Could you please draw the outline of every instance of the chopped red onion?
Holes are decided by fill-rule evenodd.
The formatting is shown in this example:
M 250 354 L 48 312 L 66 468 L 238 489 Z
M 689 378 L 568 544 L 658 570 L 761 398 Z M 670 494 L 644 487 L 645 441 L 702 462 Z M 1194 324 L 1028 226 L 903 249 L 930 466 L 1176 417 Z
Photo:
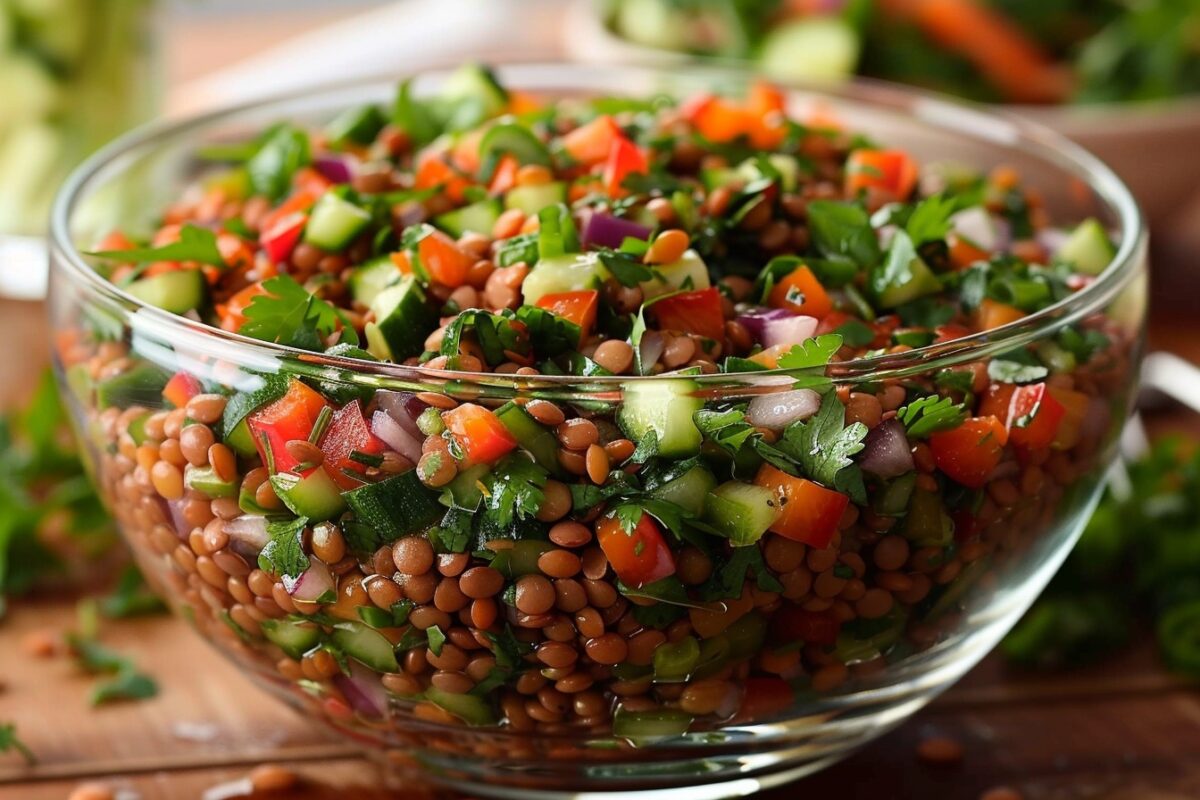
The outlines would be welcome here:
M 389 708 L 387 692 L 377 675 L 351 659 L 349 676 L 339 673 L 333 677 L 333 681 L 351 706 L 359 713 L 366 717 L 379 718 L 386 716 Z
M 766 349 L 779 345 L 794 345 L 799 344 L 813 336 L 818 326 L 818 321 L 815 317 L 801 315 L 782 319 L 776 319 L 768 320 L 764 325 L 762 343 Z
M 400 424 L 414 437 L 422 441 L 424 437 L 416 423 L 416 419 L 430 406 L 411 392 L 402 392 L 386 390 L 381 390 L 376 393 L 376 400 L 379 407 Z
M 313 164 L 317 171 L 332 182 L 340 184 L 350 182 L 353 176 L 348 156 L 343 156 L 327 154 L 319 156 L 313 160 Z
M 335 586 L 334 578 L 326 565 L 318 559 L 310 557 L 310 567 L 299 576 L 292 580 L 284 579 L 284 586 L 290 596 L 297 600 L 309 602 L 315 602 L 328 593 L 334 592 Z
M 253 551 L 255 555 L 265 547 L 269 541 L 269 537 L 267 533 L 267 521 L 265 517 L 260 515 L 243 515 L 223 523 L 223 530 L 230 538 L 232 544 L 240 544 Z
M 371 428 L 374 435 L 414 464 L 421 460 L 423 437 L 418 438 L 405 429 L 400 423 L 385 411 L 378 410 L 372 415 Z
M 815 414 L 820 409 L 820 394 L 810 389 L 800 389 L 755 397 L 748 405 L 745 415 L 747 421 L 756 426 L 763 427 L 779 432 L 795 421 L 807 419 Z
M 912 471 L 915 467 L 910 444 L 907 438 L 905 426 L 895 417 L 883 422 L 871 429 L 864 441 L 864 447 L 857 463 L 864 471 L 885 479 L 897 477 Z
M 756 307 L 744 311 L 737 316 L 736 320 L 746 328 L 756 341 L 761 341 L 765 324 L 771 320 L 787 319 L 797 315 L 785 309 Z
M 593 212 L 586 221 L 581 234 L 581 242 L 584 247 L 596 246 L 619 248 L 627 237 L 646 241 L 653 231 L 649 228 L 631 220 L 616 217 L 602 212 Z
M 983 250 L 991 252 L 997 248 L 999 237 L 997 223 L 987 210 L 980 206 L 974 206 L 953 214 L 950 219 L 954 230 L 958 235 L 968 240 Z
M 1036 233 L 1036 240 L 1045 250 L 1050 257 L 1056 254 L 1069 237 L 1069 233 L 1059 228 L 1044 228 Z
M 175 529 L 177 536 L 182 540 L 186 541 L 190 535 L 193 527 L 185 518 L 183 512 L 184 499 L 175 500 L 165 501 L 167 512 Z
M 665 347 L 665 343 L 662 336 L 656 331 L 646 331 L 642 337 L 639 346 L 639 351 L 641 358 L 641 363 L 647 368 L 656 363 L 662 355 Z

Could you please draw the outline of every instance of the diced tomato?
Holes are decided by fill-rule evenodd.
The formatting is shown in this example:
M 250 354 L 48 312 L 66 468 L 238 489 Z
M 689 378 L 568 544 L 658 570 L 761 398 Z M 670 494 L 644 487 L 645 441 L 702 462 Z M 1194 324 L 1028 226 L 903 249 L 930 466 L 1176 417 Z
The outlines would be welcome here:
M 397 251 L 389 254 L 390 259 L 401 273 L 405 275 L 411 275 L 413 271 L 410 255 L 405 251 Z
M 472 184 L 469 180 L 445 162 L 440 153 L 433 153 L 419 157 L 419 163 L 414 179 L 414 189 L 426 189 L 440 187 L 446 196 L 457 203 L 462 203 L 465 199 L 466 189 Z
M 510 89 L 508 93 L 508 104 L 507 113 L 517 116 L 534 112 L 540 110 L 544 105 L 535 95 L 517 90 Z
M 788 309 L 798 314 L 815 317 L 819 320 L 832 311 L 833 303 L 826 291 L 809 267 L 802 265 L 787 275 L 772 287 L 767 301 L 772 307 Z
M 929 441 L 938 468 L 955 481 L 970 488 L 981 488 L 999 463 L 1008 439 L 1008 430 L 997 417 L 989 415 L 966 419 L 958 428 L 931 434 Z
M 1018 386 L 1013 384 L 995 383 L 991 384 L 980 408 L 980 414 L 995 416 L 1005 424 L 1009 432 L 1009 437 L 1020 456 L 1049 447 L 1055 439 L 1067 409 L 1050 392 L 1046 384 L 1040 383 Z
M 537 302 L 537 306 L 566 319 L 578 326 L 581 331 L 581 340 L 588 338 L 595 323 L 599 304 L 599 292 L 594 290 L 544 294 Z
M 481 142 L 488 129 L 481 127 L 474 130 L 465 132 L 460 135 L 451 150 L 450 160 L 457 169 L 468 175 L 474 175 L 479 172 L 481 165 L 479 154 Z
M 500 159 L 489 183 L 488 190 L 490 194 L 497 195 L 505 193 L 515 185 L 516 174 L 520 165 L 516 158 L 511 155 L 505 155 Z
M 638 587 L 675 574 L 676 568 L 674 557 L 657 524 L 649 515 L 643 514 L 632 532 L 626 532 L 616 517 L 605 517 L 596 524 L 597 541 L 620 580 L 629 586 Z
M 762 350 L 752 355 L 747 359 L 770 369 L 774 369 L 778 368 L 778 362 L 781 357 L 792 349 L 795 345 L 787 344 L 779 344 Z
M 681 111 L 699 134 L 710 141 L 720 143 L 728 142 L 748 133 L 749 125 L 748 114 L 744 108 L 727 99 L 711 95 L 701 95 L 684 105 Z
M 490 410 L 476 404 L 466 403 L 442 414 L 442 420 L 461 448 L 464 455 L 462 462 L 463 467 L 481 463 L 493 463 L 517 447 L 517 442 L 507 428 Z
M 435 230 L 420 240 L 417 247 L 417 252 L 421 265 L 436 282 L 451 288 L 456 288 L 464 284 L 470 269 L 478 259 L 457 246 L 454 240 L 443 232 Z
M 952 233 L 947 236 L 947 241 L 949 248 L 949 260 L 956 269 L 964 269 L 979 261 L 987 261 L 990 257 L 989 253 L 963 237 Z
M 198 379 L 185 372 L 178 372 L 168 381 L 162 391 L 162 397 L 175 408 L 182 408 L 187 405 L 189 400 L 202 393 L 203 388 Z
M 795 704 L 795 693 L 791 686 L 782 678 L 774 677 L 751 677 L 742 681 L 743 689 L 743 696 L 741 704 L 733 722 L 737 724 L 768 720 L 790 711 Z
M 783 112 L 785 105 L 785 97 L 777 87 L 761 80 L 754 82 L 750 88 L 746 102 L 746 118 L 751 144 L 764 149 L 774 149 L 781 144 L 786 135 L 786 127 Z
M 287 392 L 278 400 L 250 414 L 247 421 L 263 464 L 269 464 L 273 461 L 275 472 L 291 472 L 300 462 L 287 452 L 286 443 L 293 440 L 307 440 L 310 435 L 321 412 L 328 404 L 320 394 L 300 381 L 294 379 L 290 382 Z
M 1020 319 L 1026 316 L 1025 312 L 1010 305 L 998 302 L 986 297 L 975 311 L 975 323 L 978 330 L 983 331 L 992 330 Z
M 362 483 L 342 471 L 347 468 L 362 472 L 366 466 L 350 458 L 351 453 L 357 451 L 364 454 L 375 455 L 384 452 L 385 444 L 372 434 L 363 414 L 359 401 L 355 400 L 333 413 L 328 427 L 320 442 L 319 446 L 324 456 L 325 467 L 337 484 L 347 490 L 357 488 Z
M 908 198 L 916 185 L 919 170 L 916 161 L 903 151 L 891 150 L 858 149 L 850 153 L 845 165 L 845 187 L 848 194 L 855 195 L 861 190 L 872 188 L 886 192 L 892 199 L 903 200 Z
M 769 530 L 787 538 L 807 544 L 818 549 L 826 548 L 837 531 L 837 526 L 849 502 L 849 498 L 841 493 L 821 486 L 809 480 L 792 476 L 769 464 L 763 464 L 755 478 L 755 484 L 768 489 L 775 494 L 780 511 Z
M 648 159 L 639 147 L 624 137 L 613 140 L 603 171 L 603 180 L 607 193 L 613 198 L 625 193 L 622 184 L 630 174 L 646 174 L 649 169 Z
M 723 341 L 725 320 L 720 292 L 717 288 L 711 287 L 706 289 L 686 291 L 664 297 L 647 307 L 661 329 L 690 333 L 718 341 Z
M 307 212 L 295 211 L 274 219 L 269 226 L 262 228 L 259 239 L 260 244 L 272 263 L 278 264 L 287 260 L 298 242 L 308 220 Z
M 971 331 L 965 326 L 955 323 L 949 323 L 935 328 L 935 336 L 934 343 L 942 343 L 962 338 L 970 335 Z
M 1050 396 L 1063 407 L 1063 415 L 1052 443 L 1052 448 L 1060 450 L 1068 450 L 1075 447 L 1080 441 L 1082 433 L 1082 425 L 1087 413 L 1091 401 L 1087 395 L 1073 390 L 1052 386 L 1047 389 Z
M 103 251 L 126 250 L 136 248 L 137 244 L 130 239 L 123 233 L 119 231 L 113 231 L 108 234 L 98 241 L 93 249 L 96 251 Z
M 246 321 L 244 314 L 245 309 L 249 306 L 255 297 L 266 293 L 261 282 L 256 282 L 245 287 L 230 298 L 218 311 L 221 329 L 236 333 Z
M 242 269 L 249 268 L 253 263 L 254 256 L 252 248 L 239 236 L 223 231 L 217 235 L 217 246 L 227 267 L 234 269 Z
M 605 161 L 611 152 L 613 143 L 618 139 L 624 138 L 623 132 L 611 116 L 601 115 L 564 135 L 560 140 L 564 150 L 573 159 L 582 165 L 589 166 Z
M 770 618 L 767 637 L 772 644 L 780 646 L 801 642 L 824 646 L 835 644 L 842 623 L 833 611 L 808 611 L 797 605 L 785 602 Z
M 301 190 L 294 193 L 279 205 L 264 215 L 260 223 L 260 230 L 265 231 L 271 228 L 282 219 L 296 212 L 308 212 L 322 193 Z
M 815 333 L 818 335 L 824 335 L 834 332 L 844 324 L 855 318 L 844 312 L 836 311 L 832 311 L 822 318 Z

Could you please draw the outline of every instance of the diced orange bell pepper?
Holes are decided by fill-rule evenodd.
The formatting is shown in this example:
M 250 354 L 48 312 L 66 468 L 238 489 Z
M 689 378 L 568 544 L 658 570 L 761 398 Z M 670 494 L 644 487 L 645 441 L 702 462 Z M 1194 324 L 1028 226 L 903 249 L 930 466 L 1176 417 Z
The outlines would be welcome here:
M 481 168 L 480 152 L 480 146 L 487 129 L 483 127 L 460 134 L 450 151 L 450 160 L 453 166 L 466 175 L 476 175 Z
M 581 332 L 581 341 L 588 338 L 595 323 L 599 304 L 599 292 L 594 290 L 544 294 L 537 302 L 537 306 L 566 319 L 578 326 Z
M 990 257 L 989 253 L 963 237 L 952 233 L 947 236 L 947 241 L 949 249 L 949 260 L 956 269 L 964 269 L 979 261 L 987 261 Z
M 661 329 L 695 334 L 716 341 L 723 341 L 725 334 L 724 330 L 725 320 L 720 292 L 716 287 L 682 292 L 666 296 L 648 306 L 649 311 Z
M 490 194 L 497 195 L 505 193 L 515 185 L 516 174 L 520 165 L 516 158 L 511 155 L 505 155 L 500 159 L 489 183 L 488 190 Z
M 1009 437 L 1008 430 L 998 418 L 988 415 L 968 419 L 953 429 L 932 434 L 929 439 L 937 467 L 950 478 L 969 488 L 981 488 L 998 465 Z
M 178 372 L 168 381 L 162 391 L 163 398 L 175 408 L 184 408 L 190 400 L 201 393 L 203 389 L 199 381 L 193 376 L 184 372 Z
M 418 158 L 419 163 L 414 178 L 414 189 L 427 189 L 440 187 L 447 197 L 457 203 L 464 203 L 466 190 L 471 185 L 471 181 L 457 171 L 444 161 L 441 153 L 431 153 Z
M 674 574 L 676 570 L 675 559 L 654 519 L 643 513 L 633 531 L 626 532 L 617 518 L 611 516 L 601 519 L 596 525 L 597 542 L 619 579 L 628 586 L 639 587 Z
M 787 130 L 783 113 L 786 103 L 782 91 L 773 85 L 760 80 L 751 85 L 746 102 L 746 121 L 751 142 L 756 147 L 771 149 L 779 147 L 786 135 Z
M 397 251 L 389 254 L 389 258 L 397 268 L 399 272 L 405 275 L 411 275 L 413 271 L 410 255 L 405 251 Z
M 837 530 L 837 526 L 849 502 L 848 495 L 823 487 L 812 481 L 790 475 L 769 464 L 763 464 L 756 476 L 754 483 L 774 493 L 780 512 L 769 530 L 787 538 L 802 542 L 818 549 L 827 547 Z
M 605 161 L 608 157 L 614 141 L 625 136 L 611 115 L 601 115 L 564 135 L 561 140 L 564 151 L 575 161 L 584 166 L 590 166 Z
M 603 170 L 603 180 L 607 194 L 611 197 L 617 197 L 624 194 L 623 182 L 630 174 L 646 174 L 649 170 L 649 163 L 647 157 L 639 147 L 623 136 L 613 142 Z
M 749 123 L 749 115 L 745 109 L 724 98 L 712 95 L 700 95 L 685 104 L 681 110 L 685 118 L 689 120 L 698 133 L 707 140 L 718 143 L 729 142 L 748 133 Z
M 314 168 L 310 167 L 304 167 L 296 172 L 291 183 L 300 191 L 318 197 L 323 194 L 334 185 L 333 181 Z
M 981 331 L 988 331 L 1016 321 L 1026 316 L 1025 312 L 1013 306 L 993 300 L 989 298 L 985 298 L 975 312 L 974 319 L 977 329 Z
M 432 279 L 447 287 L 456 288 L 464 284 L 470 269 L 477 260 L 474 256 L 461 249 L 454 240 L 441 231 L 433 231 L 420 240 L 417 246 L 417 253 L 421 266 L 428 272 Z
M 1091 401 L 1088 395 L 1069 389 L 1053 386 L 1048 387 L 1049 395 L 1063 407 L 1063 414 L 1051 446 L 1058 450 L 1068 450 L 1079 444 L 1082 436 L 1082 425 L 1087 413 Z
M 517 442 L 507 428 L 490 410 L 472 403 L 466 403 L 442 413 L 442 420 L 461 448 L 463 454 L 462 467 L 483 463 L 493 463 L 517 447 Z
M 831 298 L 809 267 L 802 265 L 784 277 L 773 286 L 767 301 L 772 307 L 788 309 L 798 314 L 811 316 L 819 320 L 829 314 L 833 306 Z
M 919 173 L 917 162 L 905 152 L 896 150 L 857 149 L 849 154 L 845 167 L 845 187 L 848 194 L 855 195 L 861 190 L 872 188 L 885 192 L 889 197 L 898 200 L 906 200 L 915 188 Z

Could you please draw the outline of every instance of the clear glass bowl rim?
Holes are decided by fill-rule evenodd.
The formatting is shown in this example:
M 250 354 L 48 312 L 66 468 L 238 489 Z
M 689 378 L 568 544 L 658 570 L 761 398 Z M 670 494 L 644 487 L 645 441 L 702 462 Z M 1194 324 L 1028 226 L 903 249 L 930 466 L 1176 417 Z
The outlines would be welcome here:
M 823 95 L 845 104 L 905 115 L 926 128 L 935 125 L 984 147 L 989 142 L 1017 148 L 1082 181 L 1117 216 L 1120 240 L 1116 254 L 1104 271 L 1086 287 L 1050 307 L 998 328 L 896 354 L 886 354 L 836 363 L 831 370 L 836 383 L 899 378 L 986 358 L 1034 342 L 1100 309 L 1112 301 L 1137 272 L 1146 255 L 1148 232 L 1136 200 L 1114 172 L 1088 151 L 1041 124 L 967 102 L 876 81 L 859 79 L 836 86 L 792 87 L 784 90 L 790 98 Z M 517 376 L 440 370 L 321 354 L 254 339 L 219 329 L 145 304 L 97 274 L 71 240 L 70 223 L 77 204 L 96 181 L 136 159 L 140 151 L 247 116 L 282 109 L 301 100 L 334 110 L 343 92 L 369 93 L 381 99 L 389 97 L 402 74 L 326 85 L 220 109 L 181 120 L 166 120 L 144 125 L 110 143 L 77 168 L 58 191 L 50 219 L 51 273 L 64 269 L 71 282 L 119 313 L 127 325 L 135 314 L 171 342 L 185 342 L 203 352 L 206 341 L 223 352 L 241 354 L 250 362 L 287 358 L 341 373 L 348 378 L 455 381 L 462 385 L 481 384 L 518 389 L 534 383 L 545 387 L 585 384 L 591 389 L 616 389 L 637 381 L 684 379 L 704 384 L 769 384 L 790 373 L 782 369 L 692 376 Z M 751 73 L 715 68 L 693 68 L 683 75 L 649 67 L 599 66 L 565 62 L 498 64 L 496 71 L 506 86 L 564 95 L 591 93 L 629 94 L 628 87 L 648 83 L 685 85 L 691 89 L 745 82 Z M 413 72 L 419 90 L 449 74 L 445 69 Z

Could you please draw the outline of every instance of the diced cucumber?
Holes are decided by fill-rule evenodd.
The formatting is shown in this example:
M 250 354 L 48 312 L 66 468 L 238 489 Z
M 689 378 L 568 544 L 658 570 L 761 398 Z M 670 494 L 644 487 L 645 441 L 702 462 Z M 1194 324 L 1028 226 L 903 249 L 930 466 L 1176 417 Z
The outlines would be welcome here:
M 491 564 L 492 568 L 497 569 L 507 578 L 512 579 L 525 575 L 539 573 L 538 561 L 545 552 L 554 549 L 554 545 L 547 541 L 532 539 L 525 539 L 515 542 L 513 547 L 498 551 Z
M 651 497 L 673 503 L 697 516 L 703 513 L 707 496 L 718 483 L 708 467 L 697 465 L 679 477 L 656 488 L 649 493 Z
M 372 143 L 385 125 L 387 121 L 380 107 L 371 103 L 346 110 L 333 119 L 326 128 L 326 133 L 331 143 L 337 145 L 351 143 L 364 146 Z
M 506 154 L 511 155 L 522 165 L 532 164 L 550 167 L 553 163 L 547 146 L 528 128 L 516 123 L 494 124 L 484 135 L 479 147 L 479 158 L 485 163 Z
M 679 710 L 664 708 L 647 711 L 627 711 L 623 706 L 619 706 L 614 714 L 612 728 L 613 735 L 628 740 L 635 745 L 639 746 L 679 737 L 685 735 L 694 719 L 691 715 Z
M 711 284 L 708 269 L 705 263 L 696 251 L 689 249 L 674 263 L 654 266 L 655 277 L 640 284 L 646 301 L 659 295 L 683 289 L 696 290 L 709 288 Z
M 96 386 L 96 400 L 100 408 L 140 406 L 155 407 L 161 402 L 161 392 L 171 375 L 150 362 L 141 362 L 126 371 L 99 381 Z
M 436 327 L 438 319 L 436 312 L 428 305 L 424 292 L 409 275 L 398 284 L 383 290 L 376 297 L 371 307 L 375 314 L 375 322 L 370 324 L 367 329 L 368 351 L 377 358 L 399 362 L 423 352 L 425 339 L 428 331 Z
M 519 405 L 509 402 L 495 411 L 497 417 L 513 436 L 521 447 L 533 456 L 534 461 L 553 475 L 561 475 L 563 470 L 558 459 L 558 443 L 554 434 L 547 428 L 539 423 Z
M 372 305 L 377 297 L 383 290 L 400 282 L 403 275 L 387 255 L 367 261 L 355 269 L 348 280 L 348 287 L 354 300 L 368 306 Z
M 330 520 L 340 515 L 346 508 L 346 504 L 338 487 L 324 468 L 317 468 L 304 478 L 292 473 L 279 473 L 270 478 L 271 484 L 281 501 L 296 515 L 307 517 L 314 522 Z
M 729 481 L 712 490 L 705 502 L 705 520 L 727 537 L 734 546 L 744 546 L 756 543 L 776 519 L 779 512 L 774 492 L 764 487 L 737 481 Z
M 445 510 L 438 502 L 436 495 L 422 484 L 414 469 L 377 483 L 366 485 L 346 493 L 343 497 L 360 522 L 373 528 L 382 544 L 388 544 L 402 537 L 421 532 L 440 520 Z
M 458 472 L 455 477 L 446 487 L 453 501 L 453 507 L 469 511 L 477 510 L 483 498 L 483 492 L 479 485 L 481 480 L 490 470 L 489 464 L 478 464 Z
M 730 167 L 708 167 L 701 170 L 700 178 L 705 188 L 710 191 L 722 187 L 743 182 L 744 178 L 738 171 Z
M 488 726 L 495 725 L 497 721 L 494 711 L 485 698 L 468 694 L 457 694 L 439 689 L 431 686 L 424 693 L 425 699 L 467 723 L 473 726 Z
M 784 192 L 794 192 L 798 184 L 800 169 L 799 161 L 792 155 L 773 153 L 766 156 L 767 161 L 779 174 L 780 189 Z M 739 164 L 735 174 L 749 182 L 765 177 L 756 158 L 750 158 Z
M 694 636 L 685 636 L 677 642 L 660 644 L 653 653 L 653 669 L 654 681 L 658 683 L 674 683 L 687 681 L 699 660 L 701 651 L 699 642 Z
M 879 293 L 878 300 L 879 305 L 884 308 L 894 308 L 926 295 L 939 293 L 943 289 L 941 282 L 928 266 L 920 258 L 914 258 L 909 265 L 911 279 L 901 285 L 890 286 Z
M 905 518 L 902 534 L 906 539 L 920 546 L 945 547 L 953 541 L 954 523 L 945 510 L 945 505 L 939 493 L 916 488 L 912 493 L 907 514 Z
M 238 455 L 242 457 L 253 457 L 257 451 L 252 434 L 244 418 L 239 422 L 225 439 L 225 443 Z
M 688 20 L 684 11 L 668 0 L 624 0 L 616 4 L 616 15 L 613 21 L 614 28 L 625 38 L 637 43 L 657 48 L 672 50 L 684 50 L 687 46 L 685 32 Z
M 197 269 L 181 269 L 149 277 L 135 280 L 125 288 L 128 293 L 145 303 L 175 314 L 182 314 L 188 311 L 202 307 L 207 299 L 207 286 L 202 272 Z
M 145 412 L 132 419 L 127 426 L 126 430 L 135 444 L 139 446 L 145 442 L 147 438 L 145 427 L 147 420 L 152 416 L 152 412 Z
M 392 643 L 380 633 L 363 623 L 349 621 L 335 624 L 332 636 L 333 643 L 350 657 L 379 672 L 390 673 L 400 671 Z
M 1103 225 L 1096 218 L 1088 218 L 1078 225 L 1054 255 L 1055 259 L 1072 264 L 1078 272 L 1093 275 L 1097 275 L 1104 271 L 1115 256 L 1116 249 Z
M 871 499 L 873 508 L 876 513 L 883 516 L 902 516 L 908 508 L 916 480 L 916 472 L 911 472 L 888 481 L 880 490 L 872 492 Z
M 319 643 L 321 635 L 321 629 L 313 622 L 284 619 L 268 619 L 259 623 L 264 635 L 270 641 L 278 646 L 290 657 L 297 660 Z
M 236 480 L 221 480 L 212 466 L 198 466 L 190 464 L 185 469 L 184 479 L 185 485 L 188 489 L 199 492 L 210 498 L 224 498 L 237 496 L 240 486 L 240 482 Z
M 446 79 L 438 96 L 436 104 L 447 128 L 451 130 L 466 130 L 475 127 L 483 121 L 503 113 L 508 104 L 508 94 L 489 69 L 477 64 L 464 64 Z
M 528 274 L 521 286 L 525 305 L 536 305 L 538 300 L 544 295 L 598 288 L 610 274 L 595 252 L 589 253 L 573 253 L 539 260 L 537 264 Z
M 502 210 L 500 201 L 495 198 L 490 198 L 441 214 L 434 218 L 434 224 L 456 239 L 469 231 L 484 234 L 490 236 L 492 229 Z
M 777 79 L 792 82 L 817 81 L 835 81 L 852 75 L 857 67 L 861 49 L 860 37 L 847 21 L 835 15 L 820 15 L 782 24 L 770 32 L 762 42 L 759 61 L 759 65 L 766 74 Z
M 700 388 L 696 382 L 680 377 L 663 379 L 633 381 L 624 385 L 624 400 L 616 417 L 620 428 L 636 443 L 640 443 L 652 430 L 658 437 L 658 455 L 666 457 L 685 457 L 699 453 L 702 437 L 693 420 L 693 414 L 704 407 L 704 400 L 692 395 Z
M 565 182 L 556 181 L 548 183 L 514 187 L 507 192 L 504 199 L 504 205 L 506 209 L 519 209 L 528 216 L 535 216 L 544 208 L 567 202 L 567 187 Z
M 317 202 L 312 210 L 304 232 L 304 240 L 309 243 L 326 251 L 337 252 L 348 246 L 369 224 L 371 220 L 370 212 L 356 205 L 335 192 L 326 192 Z

